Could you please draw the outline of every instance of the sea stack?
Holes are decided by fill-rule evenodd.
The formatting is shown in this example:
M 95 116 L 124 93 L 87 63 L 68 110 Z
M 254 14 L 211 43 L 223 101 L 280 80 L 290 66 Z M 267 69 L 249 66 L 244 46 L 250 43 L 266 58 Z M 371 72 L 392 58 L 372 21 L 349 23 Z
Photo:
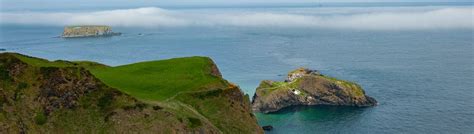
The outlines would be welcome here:
M 99 37 L 110 36 L 121 35 L 121 33 L 113 32 L 112 33 L 112 29 L 110 26 L 100 25 L 78 25 L 76 26 L 66 26 L 64 29 L 64 31 L 61 37 L 65 38 L 69 38 L 88 37 Z
M 322 75 L 317 71 L 304 68 L 299 68 L 289 73 L 287 79 L 283 82 L 265 80 L 260 83 L 259 87 L 257 87 L 256 92 L 253 97 L 252 104 L 252 110 L 255 112 L 260 112 L 264 113 L 275 112 L 285 107 L 303 105 L 327 105 L 350 106 L 363 107 L 374 106 L 378 103 L 374 98 L 367 96 L 362 88 L 356 83 L 338 79 Z

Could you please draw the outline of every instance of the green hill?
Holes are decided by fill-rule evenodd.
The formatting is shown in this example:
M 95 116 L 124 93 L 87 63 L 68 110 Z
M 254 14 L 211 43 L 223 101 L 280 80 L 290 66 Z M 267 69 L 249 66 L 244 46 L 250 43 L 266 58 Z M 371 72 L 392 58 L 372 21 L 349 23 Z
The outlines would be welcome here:
M 220 88 L 228 84 L 218 74 L 214 75 L 210 73 L 212 69 L 216 69 L 212 60 L 206 57 L 189 57 L 185 58 L 179 58 L 167 60 L 144 62 L 109 68 L 103 68 L 91 69 L 92 73 L 108 85 L 120 89 L 125 92 L 142 99 L 157 101 L 162 101 L 174 96 L 178 93 L 194 91 L 206 90 L 210 88 Z
M 143 62 L 127 65 L 112 67 L 93 62 L 83 61 L 74 62 L 64 61 L 49 61 L 13 53 L 0 53 L 0 133 L 20 133 L 24 132 L 37 133 L 125 133 L 137 132 L 142 133 L 201 133 L 262 133 L 261 128 L 257 125 L 256 120 L 251 112 L 248 96 L 244 96 L 240 89 L 222 78 L 216 66 L 211 59 L 204 57 L 194 57 L 180 58 L 158 61 Z

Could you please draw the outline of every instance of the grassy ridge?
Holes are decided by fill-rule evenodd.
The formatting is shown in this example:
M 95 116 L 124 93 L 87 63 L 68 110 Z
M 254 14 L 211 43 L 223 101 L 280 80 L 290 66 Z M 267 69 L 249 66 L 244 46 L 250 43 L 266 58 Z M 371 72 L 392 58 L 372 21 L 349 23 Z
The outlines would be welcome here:
M 137 63 L 114 67 L 109 67 L 98 63 L 85 61 L 70 62 L 68 61 L 56 61 L 52 62 L 47 60 L 41 59 L 15 54 L 16 57 L 29 64 L 40 67 L 58 67 L 79 66 L 87 68 L 92 73 L 103 82 L 109 86 L 116 88 L 141 100 L 158 101 L 162 101 L 171 97 L 180 92 L 193 91 L 197 91 L 208 88 L 227 84 L 223 79 L 210 75 L 211 67 L 213 63 L 211 59 L 206 57 L 193 57 L 177 58 L 165 60 L 144 62 Z
M 91 69 L 92 73 L 108 85 L 119 89 L 131 95 L 141 99 L 162 101 L 175 95 L 179 92 L 196 91 L 217 85 L 221 85 L 225 82 L 220 78 L 210 75 L 212 62 L 209 58 L 203 57 L 188 57 L 186 58 L 180 58 L 158 61 L 144 62 L 108 68 L 95 68 Z

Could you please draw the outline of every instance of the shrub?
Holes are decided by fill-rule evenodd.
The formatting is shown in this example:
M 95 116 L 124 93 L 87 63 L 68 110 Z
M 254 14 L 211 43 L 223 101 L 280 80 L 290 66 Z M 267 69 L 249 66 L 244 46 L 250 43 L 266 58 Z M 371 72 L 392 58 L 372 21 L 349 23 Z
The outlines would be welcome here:
M 17 89 L 24 89 L 28 87 L 28 84 L 24 82 L 20 82 L 17 87 Z
M 38 112 L 37 114 L 36 112 L 35 118 L 34 116 L 35 122 L 36 124 L 41 125 L 45 124 L 47 120 L 47 116 L 43 113 L 45 112 Z
M 188 117 L 189 123 L 190 121 L 190 126 L 191 128 L 195 128 L 201 126 L 202 124 L 200 120 L 200 119 L 195 118 L 191 117 Z
M 7 71 L 5 67 L 1 64 L 0 65 L 0 80 L 9 80 L 10 78 L 9 72 Z
M 112 103 L 113 98 L 113 94 L 111 93 L 105 93 L 104 96 L 102 96 L 99 100 L 97 105 L 102 109 L 104 109 Z

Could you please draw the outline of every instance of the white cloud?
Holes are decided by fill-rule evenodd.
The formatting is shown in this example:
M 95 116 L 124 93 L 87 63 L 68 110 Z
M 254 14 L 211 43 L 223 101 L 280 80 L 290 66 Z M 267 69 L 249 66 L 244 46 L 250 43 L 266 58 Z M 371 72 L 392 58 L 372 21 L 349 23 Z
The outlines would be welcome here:
M 351 29 L 372 30 L 406 30 L 427 29 L 474 28 L 474 20 L 473 16 L 474 8 L 470 7 L 436 8 L 438 9 L 425 10 L 403 11 L 403 7 L 400 11 L 394 10 L 385 10 L 365 12 L 360 12 L 344 14 L 318 14 L 318 10 L 312 10 L 302 13 L 274 11 L 237 11 L 219 10 L 207 11 L 207 12 L 187 10 L 168 10 L 159 8 L 149 7 L 144 8 L 117 10 L 86 12 L 63 12 L 59 13 L 51 12 L 14 12 L 0 13 L 1 23 L 6 24 L 50 25 L 57 25 L 61 26 L 65 25 L 90 24 L 103 24 L 115 26 L 134 27 L 169 27 L 192 26 L 230 26 L 253 27 L 311 27 Z M 333 10 L 337 13 L 337 8 Z

